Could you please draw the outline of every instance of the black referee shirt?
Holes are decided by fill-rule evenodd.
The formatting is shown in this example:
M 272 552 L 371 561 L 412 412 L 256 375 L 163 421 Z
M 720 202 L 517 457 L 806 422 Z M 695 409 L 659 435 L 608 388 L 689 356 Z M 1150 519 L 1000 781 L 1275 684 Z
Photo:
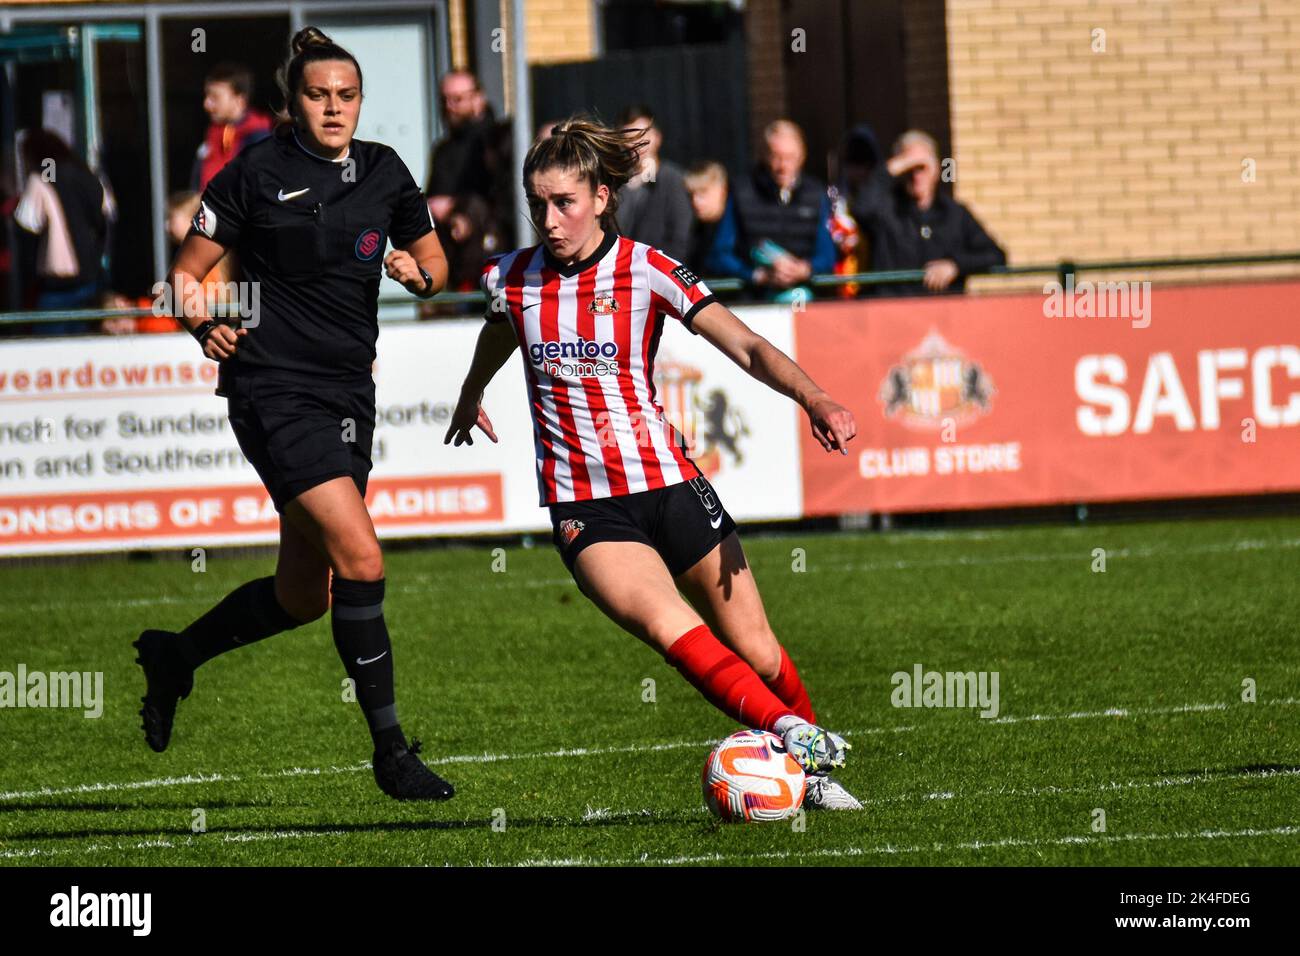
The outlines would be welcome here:
M 235 355 L 223 362 L 223 375 L 238 375 L 243 370 L 274 370 L 319 380 L 354 381 L 369 377 L 378 333 L 377 304 L 386 240 L 401 248 L 434 229 L 426 202 L 405 164 L 390 146 L 353 138 L 344 160 L 328 160 L 311 153 L 293 135 L 277 135 L 246 148 L 210 181 L 190 229 L 236 251 L 244 282 L 258 282 L 258 311 Z

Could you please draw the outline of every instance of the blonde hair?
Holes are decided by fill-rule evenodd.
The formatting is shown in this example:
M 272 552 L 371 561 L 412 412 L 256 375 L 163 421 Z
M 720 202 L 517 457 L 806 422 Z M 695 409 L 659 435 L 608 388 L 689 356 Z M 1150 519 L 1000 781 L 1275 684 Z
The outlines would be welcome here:
M 918 129 L 910 129 L 901 134 L 893 144 L 893 154 L 896 155 L 900 153 L 912 144 L 920 144 L 927 148 L 937 160 L 939 156 L 939 149 L 937 141 L 930 134 Z
M 806 142 L 802 129 L 793 121 L 786 119 L 779 119 L 771 122 L 764 128 L 764 141 L 765 147 L 775 137 L 783 135 L 792 136 L 798 140 L 806 154 Z
M 713 185 L 727 186 L 728 182 L 728 175 L 724 166 L 720 163 L 710 160 L 703 160 L 694 164 L 688 169 L 683 178 L 686 188 L 691 191 Z
M 533 174 L 555 168 L 574 172 L 580 178 L 588 182 L 594 192 L 601 184 L 607 185 L 610 193 L 601 221 L 602 228 L 617 230 L 616 214 L 618 190 L 640 171 L 640 152 L 648 143 L 642 137 L 643 129 L 614 129 L 587 115 L 575 115 L 554 125 L 548 138 L 539 140 L 530 147 L 523 164 L 523 181 L 526 191 Z

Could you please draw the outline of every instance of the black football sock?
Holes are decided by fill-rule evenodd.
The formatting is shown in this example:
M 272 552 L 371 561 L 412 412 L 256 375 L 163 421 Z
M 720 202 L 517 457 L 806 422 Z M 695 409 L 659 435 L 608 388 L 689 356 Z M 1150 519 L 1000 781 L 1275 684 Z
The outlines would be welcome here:
M 181 660 L 192 669 L 220 654 L 299 626 L 303 623 L 292 616 L 281 606 L 275 595 L 274 577 L 269 576 L 247 582 L 234 590 L 214 607 L 187 627 L 179 636 L 176 644 Z
M 335 646 L 354 685 L 357 700 L 367 720 L 377 752 L 394 742 L 406 745 L 396 714 L 392 649 L 383 613 L 384 580 L 361 581 L 342 578 L 335 575 L 331 587 L 333 596 L 331 622 Z

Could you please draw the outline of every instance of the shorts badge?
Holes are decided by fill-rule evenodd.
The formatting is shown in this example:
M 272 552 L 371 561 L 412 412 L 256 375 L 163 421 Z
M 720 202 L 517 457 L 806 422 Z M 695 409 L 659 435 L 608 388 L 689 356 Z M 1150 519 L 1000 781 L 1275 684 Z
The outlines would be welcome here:
M 585 526 L 583 522 L 577 519 L 570 518 L 561 522 L 560 527 L 560 535 L 563 546 L 567 547 L 578 535 L 583 530 Z

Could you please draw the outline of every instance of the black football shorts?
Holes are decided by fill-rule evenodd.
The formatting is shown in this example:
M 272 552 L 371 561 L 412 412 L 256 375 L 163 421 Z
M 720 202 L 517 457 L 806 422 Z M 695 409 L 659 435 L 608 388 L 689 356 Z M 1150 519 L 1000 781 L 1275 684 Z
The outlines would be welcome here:
M 735 524 L 707 479 L 701 476 L 665 487 L 623 495 L 550 505 L 554 544 L 571 573 L 578 554 L 592 544 L 603 541 L 638 541 L 655 549 L 663 559 L 671 575 L 677 577 L 695 564 L 735 530 Z
M 372 463 L 371 454 L 375 417 L 375 388 L 372 380 L 343 385 L 260 374 L 238 376 L 222 383 L 222 393 L 227 397 L 229 419 L 239 446 L 260 477 L 280 513 L 295 497 L 323 482 L 341 476 L 350 476 L 364 498 Z

